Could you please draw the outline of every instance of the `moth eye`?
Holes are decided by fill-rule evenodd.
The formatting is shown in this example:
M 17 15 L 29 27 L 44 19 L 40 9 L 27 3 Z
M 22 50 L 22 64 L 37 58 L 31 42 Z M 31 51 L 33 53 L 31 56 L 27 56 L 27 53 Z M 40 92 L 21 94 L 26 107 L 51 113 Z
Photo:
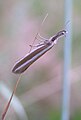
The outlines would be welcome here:
M 62 32 L 62 34 L 65 34 L 67 32 Z

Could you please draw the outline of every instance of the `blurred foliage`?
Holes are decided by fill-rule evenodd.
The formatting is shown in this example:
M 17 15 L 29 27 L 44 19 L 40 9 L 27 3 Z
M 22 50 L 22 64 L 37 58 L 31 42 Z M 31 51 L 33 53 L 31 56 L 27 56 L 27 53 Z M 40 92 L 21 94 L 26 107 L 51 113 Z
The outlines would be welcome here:
M 81 120 L 81 109 L 77 110 L 73 113 L 73 114 L 70 120 Z
M 61 115 L 59 111 L 55 110 L 51 111 L 50 109 L 50 113 L 49 118 L 48 120 L 60 120 L 61 119 Z
M 33 0 L 32 5 L 33 6 L 31 6 L 33 11 L 30 12 L 32 13 L 36 16 L 40 16 L 41 14 L 45 12 L 45 10 L 44 12 L 45 8 L 44 4 L 42 0 L 41 1 L 39 0 Z

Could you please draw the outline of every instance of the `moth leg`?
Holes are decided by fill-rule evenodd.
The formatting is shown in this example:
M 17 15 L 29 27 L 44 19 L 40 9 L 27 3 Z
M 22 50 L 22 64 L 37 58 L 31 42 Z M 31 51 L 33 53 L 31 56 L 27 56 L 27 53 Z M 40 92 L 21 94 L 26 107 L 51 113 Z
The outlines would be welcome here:
M 28 45 L 31 47 L 38 47 L 45 44 L 44 43 L 43 41 L 42 43 L 40 43 L 36 45 Z
M 32 48 L 33 47 L 38 47 L 45 44 L 46 42 L 46 41 L 50 40 L 43 37 L 39 34 L 38 35 L 39 38 L 36 37 L 37 40 L 39 40 L 39 43 L 36 45 L 28 45 Z

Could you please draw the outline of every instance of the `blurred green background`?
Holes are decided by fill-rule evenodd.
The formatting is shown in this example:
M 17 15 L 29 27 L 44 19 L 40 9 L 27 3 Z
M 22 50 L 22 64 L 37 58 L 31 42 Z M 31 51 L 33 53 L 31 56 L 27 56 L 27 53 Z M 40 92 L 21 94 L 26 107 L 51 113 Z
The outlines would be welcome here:
M 59 31 L 65 27 L 64 24 L 64 1 L 62 0 L 49 0 L 51 1 L 43 0 L 0 0 L 0 84 L 4 84 L 10 91 L 10 88 L 12 91 L 18 78 L 18 75 L 13 74 L 11 71 L 13 66 L 15 62 L 21 58 L 26 54 L 29 52 L 30 46 L 29 46 L 33 41 L 35 36 L 42 21 L 46 14 L 47 13 L 48 13 L 48 17 L 42 27 L 40 33 L 43 37 L 49 38 Z M 53 49 L 51 50 L 38 60 L 22 75 L 20 83 L 17 88 L 16 95 L 21 103 L 29 120 L 59 120 L 61 119 L 62 99 L 62 95 L 63 73 L 63 68 L 64 50 L 63 52 L 64 46 L 64 42 L 63 37 Z M 70 120 L 81 120 L 81 65 L 81 38 L 80 40 L 81 34 L 81 5 L 80 7 L 81 1 L 79 0 L 74 0 L 73 3 L 72 27 L 72 59 L 70 72 L 71 82 L 71 88 L 70 109 Z M 11 105 L 6 116 L 6 120 L 20 120 L 19 117 L 12 106 Z M 7 94 L 6 90 L 1 91 L 2 89 L 0 91 L 0 116 L 1 116 L 4 106 L 7 103 L 8 99 L 6 99 L 5 94 Z M 35 44 L 39 42 L 37 40 Z M 23 120 L 27 119 L 23 117 Z M 21 114 L 22 116 L 22 111 Z

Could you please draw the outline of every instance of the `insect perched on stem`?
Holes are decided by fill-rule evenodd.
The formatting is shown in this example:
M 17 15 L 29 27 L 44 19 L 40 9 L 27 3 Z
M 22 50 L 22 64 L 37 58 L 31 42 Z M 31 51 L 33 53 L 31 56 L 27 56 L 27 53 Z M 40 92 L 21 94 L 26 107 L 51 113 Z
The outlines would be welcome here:
M 4 120 L 4 119 L 9 107 L 14 94 L 15 94 L 17 87 L 20 81 L 21 76 L 22 74 L 20 73 L 22 73 L 32 64 L 39 58 L 54 46 L 59 38 L 66 35 L 67 31 L 66 30 L 62 30 L 60 31 L 49 39 L 46 39 L 42 37 L 38 34 L 40 31 L 41 27 L 43 24 L 48 15 L 47 13 L 40 27 L 39 28 L 37 33 L 33 42 L 34 44 L 35 38 L 36 40 L 38 35 L 41 39 L 44 39 L 44 42 L 42 42 L 34 47 L 37 47 L 35 49 L 31 51 L 31 50 L 30 48 L 30 52 L 16 63 L 12 70 L 12 72 L 16 74 L 20 74 L 20 75 L 17 81 L 11 96 L 2 114 L 2 120 Z M 32 44 L 31 47 L 32 49 Z
M 40 44 L 36 46 L 37 47 L 21 59 L 16 63 L 12 70 L 13 73 L 17 74 L 21 74 L 22 73 L 33 63 L 45 53 L 53 47 L 56 43 L 59 38 L 65 35 L 66 35 L 66 30 L 62 30 L 60 31 L 55 35 L 51 37 L 51 38 L 47 40 L 47 39 L 42 43 L 40 43 Z

